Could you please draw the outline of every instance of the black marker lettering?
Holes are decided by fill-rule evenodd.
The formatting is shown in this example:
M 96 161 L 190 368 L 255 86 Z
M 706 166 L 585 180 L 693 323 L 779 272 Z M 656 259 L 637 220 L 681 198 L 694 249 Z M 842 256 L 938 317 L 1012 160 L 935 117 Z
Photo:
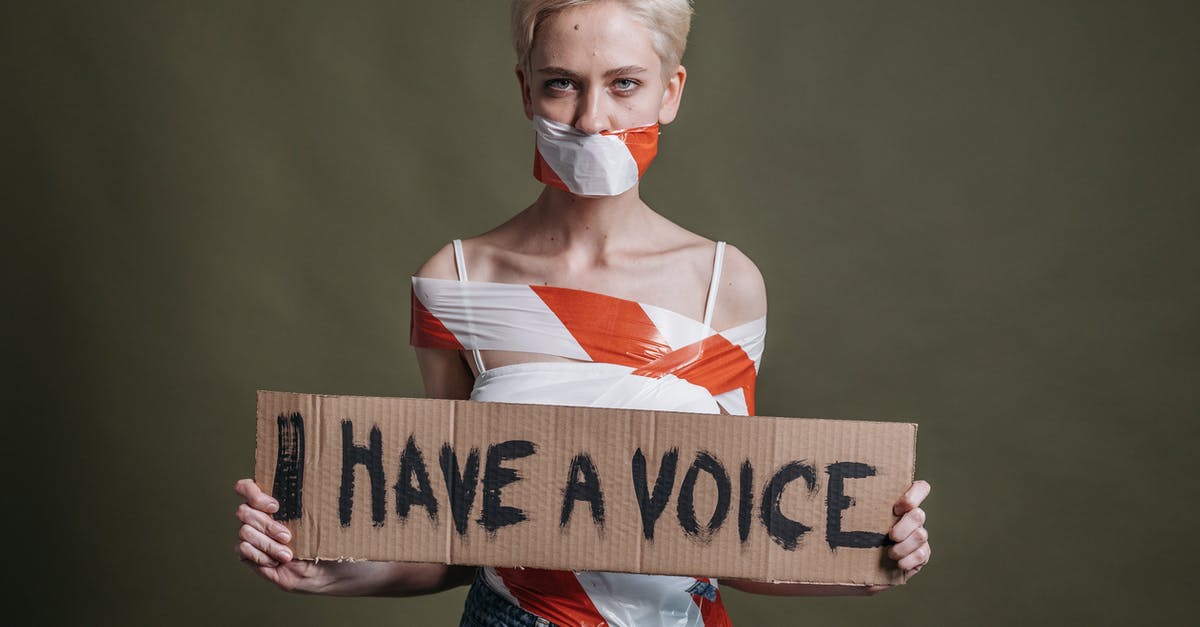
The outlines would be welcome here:
M 730 504 L 731 485 L 729 476 L 721 463 L 707 451 L 700 451 L 695 460 L 686 473 L 681 485 L 677 501 L 677 515 L 681 526 L 688 535 L 707 541 L 721 526 L 727 516 Z M 701 471 L 708 473 L 714 480 L 717 490 L 717 502 L 711 519 L 703 530 L 699 527 L 694 506 L 694 495 L 696 482 Z
M 877 469 L 866 464 L 855 462 L 837 462 L 826 467 L 829 478 L 829 484 L 827 498 L 827 515 L 826 538 L 831 550 L 838 547 L 869 548 L 885 546 L 888 542 L 886 534 L 864 531 L 841 531 L 842 512 L 854 505 L 854 498 L 844 495 L 844 480 L 874 476 Z
M 648 495 L 646 460 L 640 447 L 635 453 L 632 462 L 632 476 L 643 527 L 644 537 L 648 540 L 653 540 L 655 524 L 665 508 L 673 488 L 678 459 L 678 449 L 671 449 L 663 454 L 657 478 L 652 493 Z
M 753 500 L 753 467 L 748 459 L 741 464 L 739 480 L 739 496 L 738 525 L 740 542 L 745 543 L 748 539 L 752 520 Z
M 368 448 L 354 444 L 353 423 L 345 419 L 342 423 L 342 472 L 339 496 L 339 516 L 340 524 L 345 527 L 350 525 L 353 508 L 353 501 L 355 486 L 355 467 L 360 464 L 366 467 L 370 481 L 372 524 L 379 527 L 384 523 L 386 508 L 385 500 L 386 496 L 382 451 L 382 436 L 378 426 L 373 426 L 370 431 Z
M 501 466 L 502 461 L 522 458 L 534 454 L 535 448 L 532 442 L 521 440 L 511 440 L 490 446 L 488 450 L 483 481 L 482 513 L 478 521 L 488 533 L 493 533 L 501 527 L 515 524 L 528 519 L 522 509 L 501 505 L 501 488 L 519 480 L 520 476 L 514 469 Z
M 464 468 L 460 471 L 456 453 L 448 442 L 441 449 L 439 459 L 450 503 L 451 513 L 456 531 L 462 536 L 466 535 L 469 517 L 473 504 L 477 487 L 480 462 L 479 448 L 472 448 L 469 453 Z
M 305 447 L 303 419 L 300 413 L 292 413 L 289 417 L 282 414 L 277 417 L 277 429 L 278 437 L 277 460 L 271 496 L 279 503 L 279 510 L 273 514 L 273 519 L 282 521 L 295 520 L 301 518 L 301 510 Z
M 560 527 L 565 528 L 569 522 L 576 501 L 581 500 L 589 503 L 594 524 L 601 529 L 604 527 L 605 516 L 603 495 L 600 484 L 600 479 L 590 456 L 585 453 L 581 453 L 573 458 L 570 468 L 564 493 L 560 519 Z
M 407 519 L 412 505 L 425 507 L 431 520 L 436 522 L 438 510 L 437 500 L 432 489 L 428 472 L 421 449 L 416 445 L 414 437 L 410 434 L 401 457 L 398 480 L 394 487 L 396 496 L 396 513 L 402 519 Z M 412 485 L 415 477 L 416 485 Z
M 781 501 L 787 485 L 798 478 L 803 477 L 810 492 L 816 491 L 816 479 L 813 467 L 798 461 L 793 461 L 781 468 L 771 479 L 765 488 L 760 506 L 760 517 L 767 530 L 769 536 L 778 544 L 786 550 L 795 550 L 801 537 L 812 528 L 786 517 L 781 511 Z

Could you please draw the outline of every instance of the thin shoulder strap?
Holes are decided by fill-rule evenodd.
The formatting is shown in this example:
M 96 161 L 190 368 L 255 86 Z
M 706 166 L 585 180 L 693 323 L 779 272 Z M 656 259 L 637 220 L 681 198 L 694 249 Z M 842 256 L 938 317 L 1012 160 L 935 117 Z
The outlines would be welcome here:
M 452 241 L 458 278 L 460 282 L 468 282 L 468 277 L 461 239 L 455 239 Z M 479 350 L 475 348 L 471 350 L 479 373 L 482 374 L 485 370 L 482 358 Z M 470 325 L 472 318 L 468 315 L 468 328 Z
M 726 242 L 722 241 L 717 241 L 714 259 L 714 263 L 704 315 L 703 324 L 707 327 L 711 328 L 712 319 L 721 278 Z
M 466 266 L 463 251 L 462 243 L 460 239 L 456 239 L 452 241 L 454 253 L 456 268 L 459 281 L 464 282 L 468 281 Z

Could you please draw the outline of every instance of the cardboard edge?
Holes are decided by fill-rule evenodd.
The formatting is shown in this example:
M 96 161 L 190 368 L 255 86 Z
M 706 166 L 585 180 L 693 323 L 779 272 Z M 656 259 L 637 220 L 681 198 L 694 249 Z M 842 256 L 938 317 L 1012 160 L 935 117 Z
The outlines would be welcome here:
M 911 481 L 915 482 L 917 478 L 916 471 L 917 447 L 917 443 L 919 431 L 919 423 L 913 422 L 908 423 L 912 431 L 911 440 L 912 444 L 910 470 L 909 476 Z M 902 571 L 899 578 L 899 583 L 894 585 L 905 585 L 912 576 Z

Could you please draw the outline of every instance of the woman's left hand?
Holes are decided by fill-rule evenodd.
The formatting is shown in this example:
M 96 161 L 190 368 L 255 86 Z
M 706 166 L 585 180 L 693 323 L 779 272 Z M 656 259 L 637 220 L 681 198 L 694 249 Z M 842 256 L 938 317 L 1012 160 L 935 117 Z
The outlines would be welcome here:
M 931 554 L 928 532 L 925 527 L 926 515 L 920 505 L 931 491 L 930 483 L 918 479 L 893 507 L 894 515 L 902 516 L 889 533 L 890 539 L 896 542 L 888 551 L 889 558 L 895 559 L 907 577 L 916 574 L 929 562 Z

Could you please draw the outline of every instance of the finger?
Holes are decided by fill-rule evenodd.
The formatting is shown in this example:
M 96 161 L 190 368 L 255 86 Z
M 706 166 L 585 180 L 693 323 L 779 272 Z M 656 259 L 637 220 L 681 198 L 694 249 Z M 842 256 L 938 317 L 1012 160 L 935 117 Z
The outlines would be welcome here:
M 269 515 L 253 508 L 243 502 L 236 510 L 236 516 L 242 522 L 253 527 L 263 533 L 268 534 L 277 541 L 285 544 L 291 540 L 291 531 L 284 525 L 271 519 Z
M 292 553 L 288 548 L 281 544 L 274 542 L 267 536 L 258 530 L 248 525 L 243 525 L 239 531 L 239 538 L 261 552 L 267 554 L 275 561 L 281 563 L 286 563 L 292 559 Z
M 235 492 L 242 496 L 248 504 L 256 509 L 269 513 L 273 513 L 279 510 L 279 505 L 277 501 L 261 490 L 261 488 L 251 479 L 241 479 L 235 485 Z
M 909 573 L 922 567 L 927 564 L 931 556 L 931 546 L 927 543 L 920 546 L 910 554 L 898 561 L 898 566 L 904 571 Z
M 897 503 L 894 506 L 893 511 L 895 515 L 899 516 L 920 506 L 920 505 L 929 494 L 931 490 L 931 486 L 928 482 L 921 480 L 916 480 L 910 487 Z
M 244 497 L 248 497 L 261 490 L 253 479 L 247 478 L 242 478 L 235 482 L 234 491 L 238 494 Z
M 907 538 L 918 528 L 922 527 L 925 523 L 926 517 L 924 510 L 918 507 L 904 514 L 898 522 L 893 527 L 889 535 L 892 540 L 898 542 L 902 541 Z
M 902 541 L 894 545 L 889 549 L 888 554 L 891 559 L 898 561 L 910 554 L 923 544 L 927 543 L 928 537 L 928 533 L 924 527 L 919 527 L 915 531 Z
M 264 553 L 245 541 L 238 541 L 235 546 L 235 551 L 243 561 L 259 567 L 276 567 L 280 564 Z
M 255 568 L 259 575 L 268 581 L 287 590 L 289 588 L 283 587 L 281 576 L 280 577 L 281 571 L 275 567 L 263 566 L 256 566 Z

